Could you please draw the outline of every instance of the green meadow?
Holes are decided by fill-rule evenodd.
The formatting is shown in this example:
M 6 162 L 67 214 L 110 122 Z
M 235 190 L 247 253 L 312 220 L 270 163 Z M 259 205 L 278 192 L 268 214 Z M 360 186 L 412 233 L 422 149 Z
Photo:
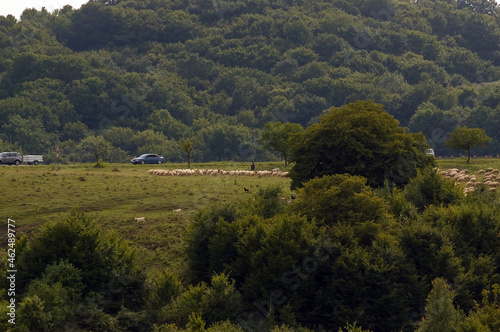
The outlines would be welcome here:
M 145 269 L 151 269 L 167 267 L 179 273 L 183 272 L 183 236 L 185 228 L 193 215 L 201 208 L 209 203 L 236 201 L 248 199 L 261 188 L 271 185 L 282 185 L 284 197 L 290 198 L 289 179 L 280 177 L 234 176 L 227 175 L 209 176 L 196 175 L 188 176 L 160 176 L 148 174 L 149 169 L 168 169 L 187 168 L 187 164 L 144 165 L 108 164 L 103 168 L 95 168 L 93 164 L 70 165 L 6 166 L 0 167 L 0 186 L 2 190 L 0 201 L 0 218 L 5 221 L 3 229 L 0 229 L 2 235 L 2 247 L 5 248 L 7 227 L 6 222 L 8 217 L 16 221 L 18 235 L 31 232 L 45 223 L 60 218 L 64 218 L 73 211 L 81 211 L 91 217 L 103 230 L 117 233 L 120 238 L 131 242 L 137 250 Z M 222 162 L 206 164 L 192 164 L 190 168 L 232 170 L 250 170 L 250 163 L 240 163 Z M 282 163 L 257 163 L 256 170 L 286 169 Z M 145 217 L 146 222 L 137 223 L 134 217 Z M 182 209 L 181 214 L 173 213 L 174 209 Z M 242 188 L 249 188 L 249 193 Z
M 216 176 L 160 176 L 147 174 L 149 169 L 166 169 L 187 168 L 187 164 L 141 165 L 117 164 L 108 164 L 103 168 L 95 168 L 93 164 L 69 165 L 5 166 L 0 167 L 0 185 L 2 189 L 0 201 L 0 218 L 5 221 L 9 218 L 16 220 L 18 235 L 30 233 L 45 223 L 60 218 L 64 218 L 73 211 L 82 211 L 92 218 L 103 230 L 117 233 L 120 238 L 133 243 L 146 269 L 170 268 L 180 274 L 184 271 L 183 236 L 186 226 L 197 211 L 207 204 L 251 199 L 253 193 L 269 185 L 280 185 L 283 189 L 283 197 L 290 199 L 290 179 L 277 177 L 241 176 L 220 175 Z M 500 168 L 500 159 L 472 159 L 469 165 L 461 158 L 455 159 L 438 159 L 437 163 L 441 171 L 450 168 L 467 169 L 474 175 L 479 169 Z M 231 170 L 249 170 L 249 163 L 223 162 L 219 163 L 192 164 L 191 168 Z M 257 163 L 256 170 L 270 170 L 277 167 L 287 171 L 282 162 Z M 7 226 L 0 230 L 2 245 L 5 249 Z M 145 217 L 146 222 L 137 223 L 134 217 Z M 182 209 L 181 214 L 173 213 L 174 209 Z M 245 192 L 243 188 L 249 189 L 250 193 Z

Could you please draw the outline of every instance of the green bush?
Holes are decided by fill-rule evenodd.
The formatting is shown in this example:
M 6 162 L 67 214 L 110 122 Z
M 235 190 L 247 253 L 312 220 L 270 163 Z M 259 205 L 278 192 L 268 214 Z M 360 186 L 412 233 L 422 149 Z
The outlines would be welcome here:
M 305 183 L 298 191 L 297 199 L 289 208 L 289 212 L 305 215 L 310 220 L 317 220 L 321 224 L 332 225 L 336 223 L 347 223 L 352 224 L 370 221 L 381 224 L 390 219 L 389 217 L 387 203 L 381 198 L 375 196 L 371 188 L 366 185 L 366 179 L 359 176 L 352 176 L 348 174 L 338 174 L 325 176 L 313 179 Z
M 74 213 L 66 219 L 45 224 L 18 254 L 19 286 L 21 290 L 33 280 L 37 279 L 46 271 L 46 278 L 53 280 L 59 280 L 63 283 L 74 283 L 73 287 L 78 284 L 77 279 L 66 279 L 61 274 L 65 271 L 70 271 L 75 275 L 77 269 L 83 288 L 78 289 L 84 297 L 92 292 L 106 294 L 106 298 L 101 305 L 107 310 L 117 310 L 123 305 L 130 308 L 136 308 L 143 304 L 145 276 L 137 267 L 134 252 L 126 242 L 120 241 L 116 235 L 106 235 L 93 223 L 91 219 L 82 214 Z M 55 266 L 61 260 L 65 261 Z
M 230 223 L 234 222 L 238 217 L 237 209 L 235 204 L 214 204 L 200 210 L 195 216 L 193 220 L 188 226 L 186 236 L 186 253 L 192 281 L 197 282 L 210 280 L 212 273 L 211 259 L 209 247 L 214 235 L 216 234 L 218 221 L 223 221 Z
M 242 300 L 241 296 L 234 286 L 234 281 L 229 281 L 228 275 L 223 274 L 212 276 L 210 287 L 205 283 L 201 283 L 195 286 L 191 286 L 181 294 L 171 303 L 162 308 L 159 318 L 160 323 L 173 323 L 179 326 L 197 326 L 197 330 L 206 323 L 211 324 L 220 321 L 224 321 L 235 318 L 239 313 L 242 307 Z
M 439 205 L 441 204 L 445 206 L 459 202 L 463 196 L 460 187 L 454 185 L 454 182 L 446 179 L 435 170 L 431 168 L 427 168 L 417 173 L 417 176 L 411 179 L 409 184 L 404 189 L 406 200 L 415 205 L 420 212 L 430 205 Z

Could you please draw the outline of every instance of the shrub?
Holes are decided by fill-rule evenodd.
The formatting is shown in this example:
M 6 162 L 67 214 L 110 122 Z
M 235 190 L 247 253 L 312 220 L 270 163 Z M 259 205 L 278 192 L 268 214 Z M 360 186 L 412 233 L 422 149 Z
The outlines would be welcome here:
M 410 202 L 414 204 L 419 211 L 423 210 L 431 204 L 438 205 L 442 204 L 445 206 L 459 202 L 463 195 L 461 192 L 459 187 L 454 185 L 454 182 L 448 180 L 431 168 L 426 168 L 417 174 L 404 189 L 406 199 Z

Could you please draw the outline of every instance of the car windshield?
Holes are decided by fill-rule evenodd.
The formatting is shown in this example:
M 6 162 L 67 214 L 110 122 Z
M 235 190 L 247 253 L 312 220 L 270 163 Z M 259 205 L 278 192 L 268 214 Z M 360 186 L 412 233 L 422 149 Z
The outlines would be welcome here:
M 150 154 L 144 154 L 138 157 L 139 158 L 145 158 Z

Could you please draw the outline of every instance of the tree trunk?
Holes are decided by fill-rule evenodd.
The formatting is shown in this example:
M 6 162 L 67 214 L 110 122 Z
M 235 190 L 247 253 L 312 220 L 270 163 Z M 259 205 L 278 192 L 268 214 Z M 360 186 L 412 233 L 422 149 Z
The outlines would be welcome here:
M 190 154 L 188 154 L 188 169 L 190 169 L 190 162 L 191 158 Z
M 285 166 L 287 166 L 287 158 L 285 154 L 284 153 L 284 158 Z
M 468 152 L 467 163 L 468 165 L 470 162 L 470 149 L 468 149 L 467 152 Z

